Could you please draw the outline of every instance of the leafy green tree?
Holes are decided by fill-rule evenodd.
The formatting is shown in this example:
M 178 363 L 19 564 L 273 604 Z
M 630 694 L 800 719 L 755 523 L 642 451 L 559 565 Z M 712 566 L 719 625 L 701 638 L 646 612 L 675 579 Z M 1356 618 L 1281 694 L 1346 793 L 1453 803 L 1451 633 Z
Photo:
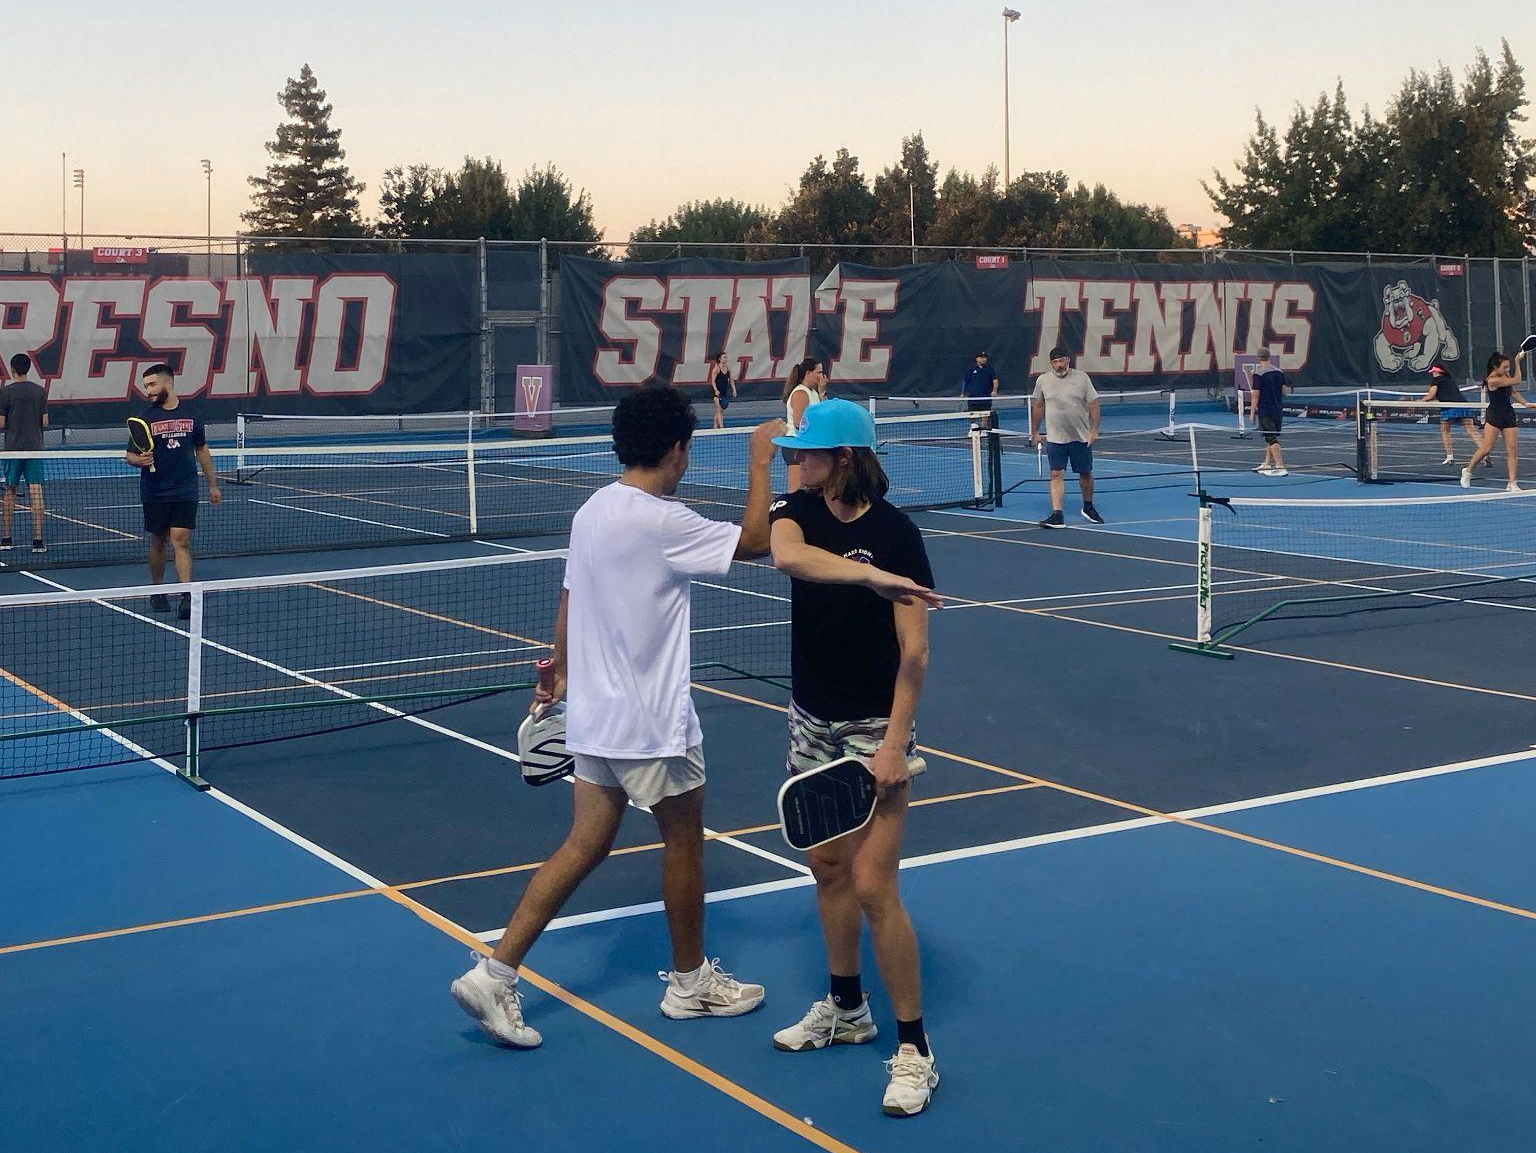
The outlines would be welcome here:
M 254 190 L 251 208 L 241 216 L 254 234 L 265 236 L 360 238 L 368 233 L 359 213 L 359 194 L 366 186 L 354 179 L 344 162 L 339 130 L 331 126 L 332 107 L 307 62 L 297 78 L 289 78 L 278 98 L 288 117 L 265 147 L 272 158 L 264 174 L 248 178 Z
M 678 243 L 704 245 L 708 247 L 684 249 L 684 254 L 729 259 L 746 259 L 746 242 L 771 221 L 765 208 L 730 199 L 707 200 L 692 201 L 679 206 L 672 214 L 660 221 L 655 220 L 632 231 L 626 259 L 634 261 L 661 259 L 676 254 Z

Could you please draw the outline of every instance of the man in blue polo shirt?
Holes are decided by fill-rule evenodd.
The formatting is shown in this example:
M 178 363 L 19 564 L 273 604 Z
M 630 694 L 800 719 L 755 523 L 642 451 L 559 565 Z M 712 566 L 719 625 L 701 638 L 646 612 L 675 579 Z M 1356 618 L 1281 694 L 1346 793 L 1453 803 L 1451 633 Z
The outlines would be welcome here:
M 199 465 L 207 482 L 209 503 L 218 506 L 222 497 L 201 418 L 175 394 L 173 370 L 167 364 L 155 364 L 143 374 L 144 390 L 152 405 L 142 414 L 150 429 L 153 447 L 150 453 L 141 454 L 128 450 L 126 462 L 140 469 L 140 493 L 146 533 L 150 536 L 148 562 L 152 585 L 163 583 L 168 547 L 173 551 L 177 581 L 183 584 L 192 580 L 191 532 L 196 525 L 199 494 L 198 475 Z M 151 606 L 155 611 L 170 612 L 169 597 L 158 594 L 151 597 Z M 190 594 L 181 595 L 178 614 L 181 619 L 191 618 Z
M 1254 470 L 1260 474 L 1273 477 L 1283 477 L 1287 475 L 1280 444 L 1280 439 L 1283 422 L 1283 398 L 1290 384 L 1284 374 L 1272 364 L 1270 349 L 1261 348 L 1252 374 L 1250 392 L 1250 418 L 1259 428 L 1266 445 L 1263 460 Z
M 962 395 L 966 402 L 968 411 L 991 411 L 994 397 L 998 391 L 1000 383 L 989 363 L 988 353 L 983 350 L 976 354 L 974 364 L 967 371 L 962 383 Z

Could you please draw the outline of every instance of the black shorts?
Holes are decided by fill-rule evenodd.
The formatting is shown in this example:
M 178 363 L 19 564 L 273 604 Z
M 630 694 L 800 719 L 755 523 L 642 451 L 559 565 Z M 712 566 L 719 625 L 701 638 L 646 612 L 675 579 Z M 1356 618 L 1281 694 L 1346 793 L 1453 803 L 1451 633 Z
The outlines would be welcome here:
M 732 398 L 728 393 L 717 393 L 717 400 L 719 407 L 723 410 L 728 409 Z
M 1267 444 L 1273 445 L 1278 443 L 1283 423 L 1283 413 L 1260 411 L 1258 415 L 1258 426 Z
M 145 532 L 151 535 L 160 536 L 165 535 L 172 528 L 196 529 L 198 501 L 147 502 L 143 506 Z
M 1484 418 L 1486 425 L 1500 430 L 1517 427 L 1517 421 L 1513 413 L 1507 414 L 1487 412 Z
M 966 397 L 967 411 L 976 412 L 988 412 L 993 410 L 993 400 L 989 397 L 978 398 L 976 397 Z

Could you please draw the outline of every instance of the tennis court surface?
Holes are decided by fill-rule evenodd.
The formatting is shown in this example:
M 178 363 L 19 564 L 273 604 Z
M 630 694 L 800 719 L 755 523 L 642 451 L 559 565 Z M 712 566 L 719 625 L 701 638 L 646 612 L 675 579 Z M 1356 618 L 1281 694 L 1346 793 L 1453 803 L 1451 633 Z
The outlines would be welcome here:
M 784 751 L 787 587 L 771 569 L 747 564 L 695 591 L 695 687 L 709 762 L 708 946 L 728 970 L 768 988 L 764 1008 L 740 1019 L 671 1022 L 658 1013 L 667 952 L 653 823 L 641 812 L 528 958 L 524 1008 L 544 1047 L 515 1053 L 486 1042 L 446 992 L 566 830 L 570 788 L 523 786 L 513 752 L 533 663 L 547 650 L 560 577 L 559 533 L 481 539 L 458 525 L 390 519 L 367 477 L 368 518 L 442 531 L 441 540 L 205 559 L 191 621 L 153 608 L 131 563 L 0 572 L 0 1035 L 0 1148 L 20 1150 L 738 1149 L 1347 1150 L 1526 1150 L 1536 1126 L 1536 1004 L 1536 668 L 1533 664 L 1536 497 L 1416 483 L 1369 489 L 1332 467 L 1354 440 L 1319 427 L 1314 468 L 1300 427 L 1292 476 L 1278 480 L 1237 471 L 1260 447 L 1207 429 L 1226 471 L 1206 473 L 1213 541 L 1207 592 L 1229 661 L 1172 651 L 1197 629 L 1197 510 L 1185 466 L 1147 424 L 1110 418 L 1100 527 L 1081 521 L 1069 477 L 1066 531 L 1050 532 L 1032 448 L 1000 448 L 1001 503 L 918 512 L 946 608 L 932 616 L 934 657 L 918 723 L 927 764 L 908 826 L 903 890 L 923 948 L 926 1017 L 942 1080 L 927 1114 L 898 1122 L 878 1108 L 895 1024 L 866 957 L 881 1039 L 873 1045 L 783 1054 L 768 1039 L 825 992 L 824 956 L 808 872 L 772 823 Z M 974 437 L 921 437 L 963 491 L 975 472 Z M 493 476 L 549 488 L 568 476 Z

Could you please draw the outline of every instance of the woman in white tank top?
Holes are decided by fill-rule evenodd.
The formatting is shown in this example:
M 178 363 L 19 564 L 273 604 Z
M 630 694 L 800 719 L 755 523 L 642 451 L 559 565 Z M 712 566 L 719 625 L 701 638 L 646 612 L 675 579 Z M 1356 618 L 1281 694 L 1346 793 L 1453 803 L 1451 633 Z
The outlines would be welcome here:
M 827 377 L 820 361 L 813 357 L 808 357 L 792 368 L 784 386 L 782 397 L 786 406 L 786 422 L 791 434 L 796 431 L 807 408 L 825 399 Z M 791 460 L 790 450 L 785 450 L 788 478 L 788 492 L 798 491 L 800 486 L 799 465 L 787 462 Z

